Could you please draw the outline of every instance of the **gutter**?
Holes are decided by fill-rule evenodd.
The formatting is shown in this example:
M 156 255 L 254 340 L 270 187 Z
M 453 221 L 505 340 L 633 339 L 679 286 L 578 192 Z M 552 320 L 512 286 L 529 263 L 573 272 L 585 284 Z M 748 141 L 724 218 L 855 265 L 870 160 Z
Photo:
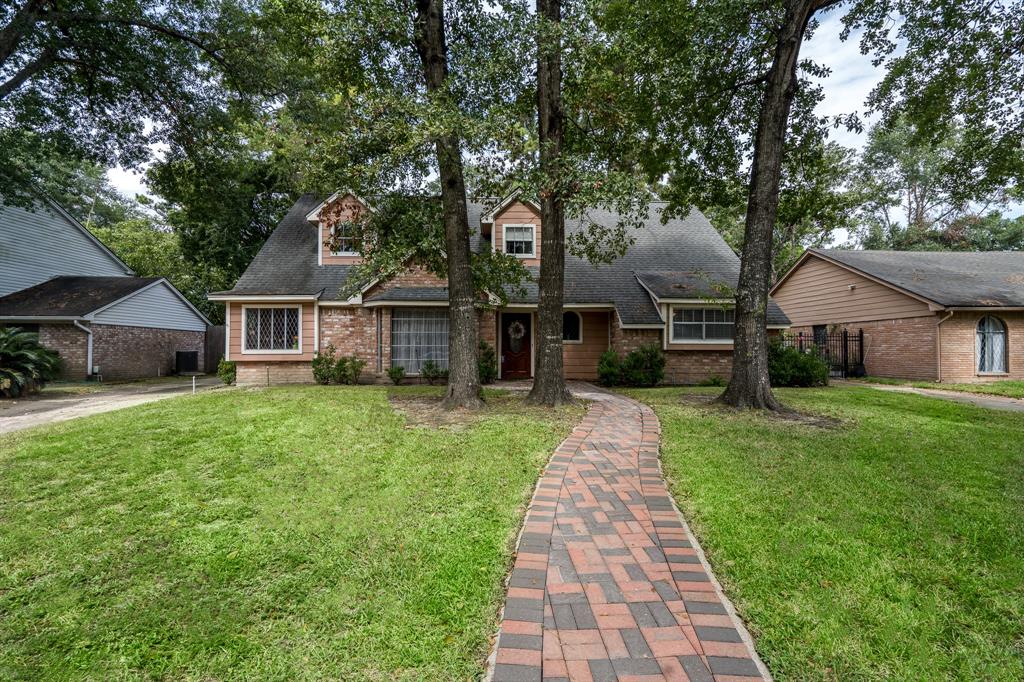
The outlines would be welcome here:
M 78 320 L 74 320 L 72 324 L 87 334 L 87 377 L 93 374 L 93 334 L 92 329 L 81 324 Z
M 937 362 L 936 366 L 937 370 L 937 382 L 941 383 L 942 379 L 942 364 L 941 341 L 941 325 L 953 316 L 955 311 L 953 310 L 948 310 L 948 314 L 946 316 L 939 319 L 936 324 L 936 344 Z

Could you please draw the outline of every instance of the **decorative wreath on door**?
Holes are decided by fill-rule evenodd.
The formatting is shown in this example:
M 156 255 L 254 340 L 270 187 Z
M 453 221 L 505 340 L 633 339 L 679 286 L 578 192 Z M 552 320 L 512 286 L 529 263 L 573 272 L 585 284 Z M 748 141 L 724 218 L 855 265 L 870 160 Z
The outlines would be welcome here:
M 526 332 L 525 326 L 519 321 L 513 321 L 508 328 L 508 333 L 510 341 L 510 350 L 513 352 L 520 352 L 522 345 L 521 339 L 522 340 Z

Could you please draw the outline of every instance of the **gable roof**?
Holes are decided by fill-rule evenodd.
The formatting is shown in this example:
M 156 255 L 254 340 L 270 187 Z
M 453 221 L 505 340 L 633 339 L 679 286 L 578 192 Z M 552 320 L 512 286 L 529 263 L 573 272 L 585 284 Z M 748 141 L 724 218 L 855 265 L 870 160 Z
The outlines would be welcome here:
M 637 275 L 657 284 L 658 291 L 672 292 L 700 281 L 719 287 L 736 288 L 739 275 L 739 259 L 701 212 L 693 208 L 686 217 L 661 220 L 666 202 L 652 202 L 640 228 L 629 232 L 634 242 L 624 255 L 609 264 L 598 265 L 567 253 L 565 263 L 565 303 L 603 305 L 615 308 L 624 326 L 662 326 L 664 322 L 658 309 L 659 295 L 648 290 Z M 251 296 L 300 296 L 337 300 L 339 291 L 358 270 L 352 265 L 317 265 L 317 228 L 305 218 L 323 203 L 314 195 L 305 195 L 290 209 L 231 291 L 210 293 L 212 297 Z M 470 246 L 476 253 L 491 246 L 489 240 L 481 234 L 481 219 L 495 202 L 469 201 L 467 207 L 471 229 Z M 594 209 L 583 219 L 566 219 L 566 235 L 583 230 L 591 222 L 613 228 L 619 220 L 618 214 L 602 209 Z M 530 281 L 524 283 L 525 295 L 519 297 L 511 288 L 508 292 L 512 303 L 534 304 L 538 299 L 538 284 Z M 778 306 L 770 302 L 767 319 L 770 325 L 788 325 L 788 320 Z M 425 296 L 437 296 L 438 292 L 411 291 L 405 300 L 425 300 Z M 391 289 L 388 301 L 404 295 Z M 535 281 L 539 276 L 539 267 L 529 269 Z M 680 298 L 674 295 L 659 297 L 667 299 Z
M 37 317 L 82 318 L 162 280 L 163 278 L 63 276 L 59 276 L 29 288 L 21 290 L 0 298 L 0 317 L 32 318 Z
M 798 262 L 774 287 L 773 292 L 808 256 L 816 256 L 852 270 L 910 295 L 924 299 L 942 307 L 1024 307 L 1024 252 L 917 252 L 868 250 L 810 249 Z
M 108 256 L 124 269 L 125 273 L 133 276 L 135 272 L 86 227 L 82 224 L 69 213 L 58 203 L 52 199 L 46 198 L 44 202 L 53 209 L 63 218 L 75 228 L 83 233 L 100 250 Z

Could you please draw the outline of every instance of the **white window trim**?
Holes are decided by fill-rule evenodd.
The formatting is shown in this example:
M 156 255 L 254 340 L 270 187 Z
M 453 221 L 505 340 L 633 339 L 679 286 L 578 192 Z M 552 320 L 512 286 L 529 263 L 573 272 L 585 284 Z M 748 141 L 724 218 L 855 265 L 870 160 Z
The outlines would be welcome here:
M 284 354 L 299 355 L 303 354 L 303 305 L 285 305 L 269 303 L 270 304 L 250 304 L 242 305 L 240 346 L 242 355 L 275 355 Z M 247 337 L 247 320 L 248 310 L 256 308 L 290 308 L 298 310 L 298 330 L 299 334 L 298 345 L 298 349 L 270 350 L 251 350 L 246 347 Z
M 974 327 L 975 343 L 975 353 L 974 364 L 976 376 L 987 377 L 992 377 L 1009 376 L 1009 364 L 1010 359 L 1009 354 L 1009 327 L 1003 319 L 995 315 L 990 314 L 979 317 Z M 977 368 L 980 363 L 980 358 L 977 353 L 977 342 L 978 328 L 982 321 L 987 317 L 991 317 L 997 321 L 1002 325 L 1003 330 L 1001 334 L 1003 338 L 1003 361 L 1005 366 L 1005 370 L 987 370 L 983 371 Z
M 502 223 L 502 252 L 520 259 L 536 259 L 536 226 L 532 224 Z M 531 231 L 531 254 L 513 254 L 508 252 L 507 245 L 507 238 L 508 228 L 529 228 Z
M 675 310 L 691 309 L 723 309 L 720 305 L 709 304 L 707 305 L 674 305 L 669 307 L 669 313 L 667 321 L 668 327 L 668 334 L 671 344 L 676 345 L 734 345 L 734 338 L 722 339 L 680 339 L 675 336 L 674 323 Z M 735 328 L 735 320 L 733 323 Z
M 577 345 L 583 343 L 583 321 L 582 316 L 578 311 L 572 310 L 563 310 L 563 316 L 570 313 L 576 315 L 579 321 L 579 338 L 576 340 L 567 340 L 563 338 L 562 345 L 570 345 L 568 344 Z
M 328 252 L 330 256 L 335 257 L 360 257 L 361 254 L 357 251 L 333 251 Z M 337 225 L 335 225 L 330 228 L 330 232 L 333 239 L 335 229 Z

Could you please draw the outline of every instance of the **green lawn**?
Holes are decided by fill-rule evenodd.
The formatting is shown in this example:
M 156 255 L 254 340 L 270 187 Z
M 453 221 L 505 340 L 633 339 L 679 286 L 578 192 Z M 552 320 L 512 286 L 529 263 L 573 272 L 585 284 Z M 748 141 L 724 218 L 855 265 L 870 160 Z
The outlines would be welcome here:
M 863 380 L 872 383 L 909 386 L 921 388 L 967 392 L 972 393 L 994 395 L 1024 399 L 1024 380 L 1001 380 L 983 383 L 942 383 L 893 379 L 878 377 L 868 377 Z
M 818 412 L 842 420 L 835 428 L 783 422 L 692 403 L 694 394 L 711 396 L 722 390 L 660 389 L 630 393 L 654 406 L 663 427 L 663 464 L 673 492 L 705 546 L 716 573 L 752 630 L 759 651 L 778 680 L 922 680 L 927 679 L 1024 680 L 1024 420 L 1021 416 L 906 394 L 886 393 L 864 387 L 778 391 L 785 402 L 801 410 Z
M 0 438 L 0 679 L 390 679 L 465 680 L 482 671 L 522 510 L 546 458 L 583 412 L 579 407 L 556 412 L 527 409 L 515 398 L 491 393 L 492 410 L 467 426 L 447 429 L 411 427 L 389 405 L 387 388 L 303 387 L 212 393 L 169 400 Z M 439 389 L 393 389 L 403 394 L 437 393 Z

